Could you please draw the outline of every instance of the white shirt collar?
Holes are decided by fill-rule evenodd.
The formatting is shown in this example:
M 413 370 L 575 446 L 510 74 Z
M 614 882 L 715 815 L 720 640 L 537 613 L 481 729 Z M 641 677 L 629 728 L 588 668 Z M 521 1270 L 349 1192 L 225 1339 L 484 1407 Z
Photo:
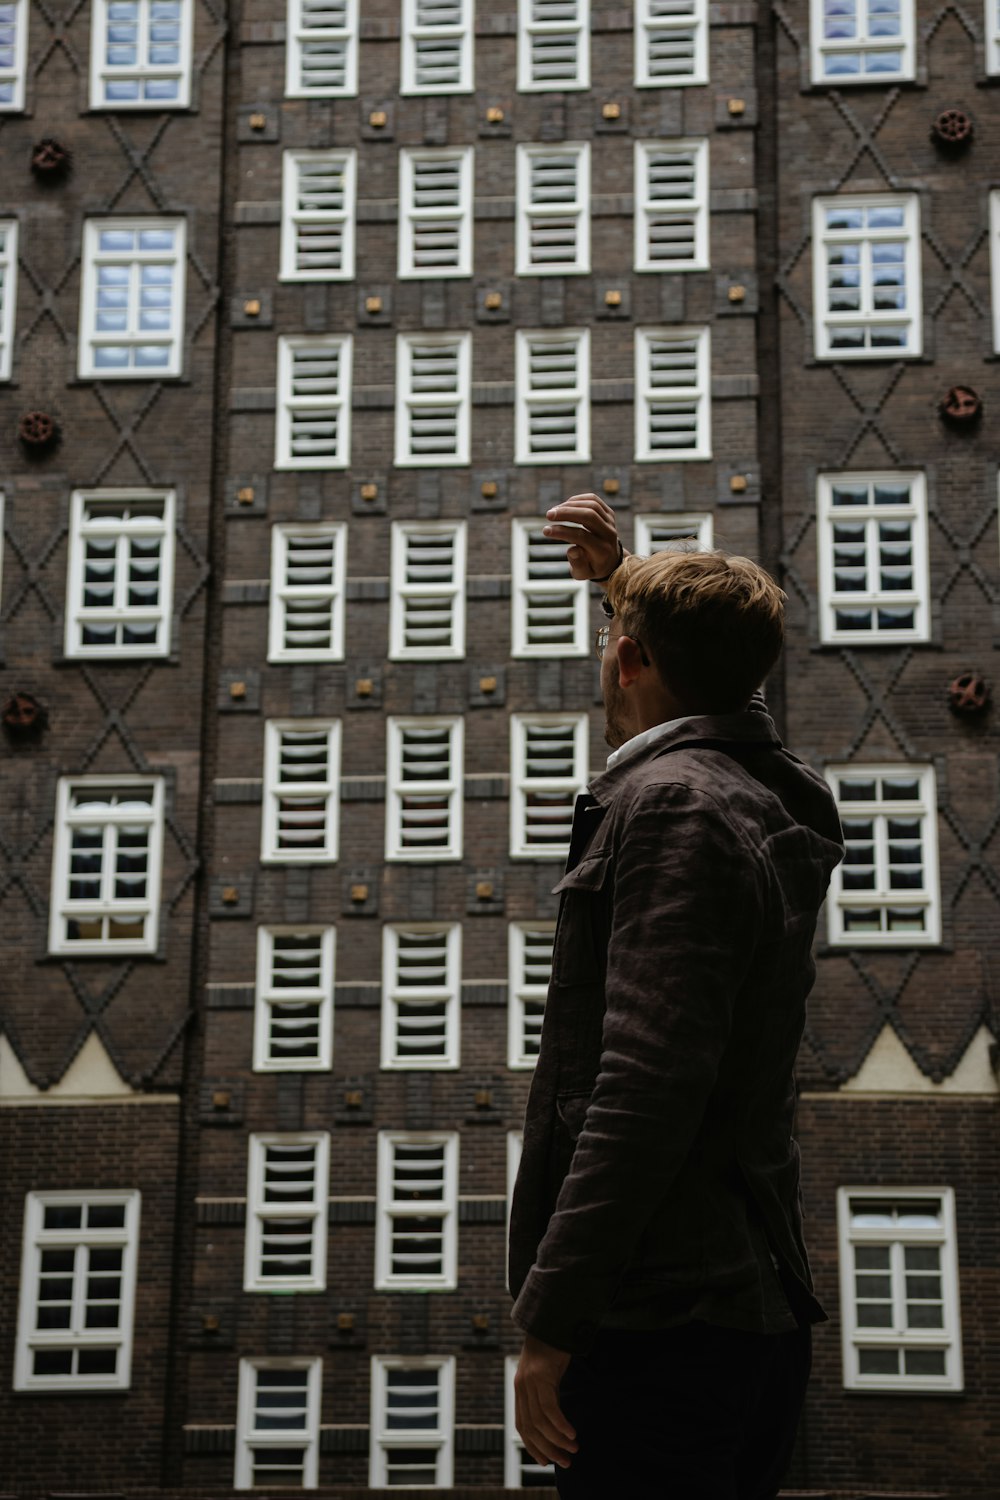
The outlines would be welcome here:
M 681 724 L 699 716 L 695 715 L 686 715 L 655 725 L 633 737 L 611 753 L 607 761 L 607 769 L 611 770 L 621 761 L 658 740 Z

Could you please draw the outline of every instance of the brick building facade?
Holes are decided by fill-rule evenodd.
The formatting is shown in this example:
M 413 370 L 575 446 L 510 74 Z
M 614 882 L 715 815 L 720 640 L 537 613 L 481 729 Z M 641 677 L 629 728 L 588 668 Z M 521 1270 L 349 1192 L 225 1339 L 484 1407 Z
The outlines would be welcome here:
M 19 720 L 4 735 L 0 921 L 7 964 L 0 1039 L 0 1121 L 5 1153 L 0 1261 L 0 1494 L 192 1494 L 287 1486 L 372 1494 L 406 1485 L 481 1493 L 544 1485 L 511 1436 L 505 1386 L 518 1343 L 504 1285 L 505 1208 L 537 1034 L 568 808 L 604 752 L 590 601 L 539 535 L 540 515 L 561 496 L 593 487 L 616 506 L 625 543 L 644 551 L 689 536 L 762 558 L 789 590 L 789 647 L 768 693 L 790 745 L 833 779 L 852 849 L 817 942 L 818 977 L 800 1071 L 806 1203 L 824 1326 L 790 1487 L 826 1494 L 988 1496 L 995 1486 L 996 1286 L 996 734 L 975 679 L 991 677 L 997 606 L 997 290 L 999 62 L 990 16 L 926 4 L 842 15 L 830 6 L 534 4 L 300 3 L 123 0 L 55 16 L 21 0 L 0 8 L 3 305 L 4 550 L 0 578 L 0 696 Z

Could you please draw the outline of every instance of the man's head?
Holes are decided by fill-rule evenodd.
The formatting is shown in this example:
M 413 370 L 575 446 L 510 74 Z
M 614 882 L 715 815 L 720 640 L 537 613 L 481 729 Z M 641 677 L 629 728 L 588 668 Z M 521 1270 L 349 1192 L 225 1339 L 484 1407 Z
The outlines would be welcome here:
M 717 714 L 741 711 L 776 662 L 782 645 L 784 593 L 761 567 L 746 558 L 717 552 L 664 551 L 645 559 L 627 557 L 608 581 L 607 600 L 613 615 L 609 641 L 602 660 L 602 685 L 607 716 L 607 739 L 613 746 L 665 719 L 690 714 Z

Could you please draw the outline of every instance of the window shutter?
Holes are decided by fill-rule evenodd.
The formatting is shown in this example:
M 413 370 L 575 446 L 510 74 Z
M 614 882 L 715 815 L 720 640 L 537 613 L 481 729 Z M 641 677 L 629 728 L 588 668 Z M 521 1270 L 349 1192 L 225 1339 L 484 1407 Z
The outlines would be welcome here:
M 548 987 L 551 975 L 554 928 L 543 929 L 522 927 L 522 962 L 519 982 L 522 1011 L 523 1057 L 534 1058 L 538 1055 Z
M 283 649 L 290 651 L 331 651 L 333 643 L 333 615 L 336 591 L 338 538 L 334 535 L 300 535 L 285 533 L 285 547 L 284 612 Z
M 580 340 L 574 337 L 562 339 L 532 339 L 529 334 L 527 358 L 528 398 L 527 425 L 527 443 L 528 459 L 562 454 L 575 455 L 580 447 Z
M 530 82 L 535 85 L 549 85 L 557 89 L 560 84 L 575 84 L 580 82 L 580 41 L 582 0 L 530 0 Z
M 528 530 L 524 540 L 527 553 L 527 565 L 525 587 L 525 648 L 553 649 L 562 646 L 573 648 L 577 642 L 580 589 L 567 578 L 566 543 L 548 539 L 540 528 Z
M 698 217 L 701 206 L 698 202 L 698 166 L 696 150 L 659 150 L 654 148 L 647 151 L 646 158 L 648 207 L 646 213 L 647 255 L 650 265 L 694 263 L 698 255 Z M 690 211 L 678 210 L 677 204 L 690 201 Z
M 289 405 L 290 451 L 292 459 L 338 458 L 341 417 L 341 346 L 338 342 L 324 345 L 311 345 L 291 348 L 290 397 Z
M 464 49 L 468 45 L 463 0 L 415 0 L 414 53 L 414 83 L 419 90 L 455 91 L 464 87 Z
M 433 850 L 449 847 L 452 837 L 451 823 L 452 739 L 450 727 L 446 725 L 419 727 L 410 724 L 400 729 L 400 843 L 403 850 Z M 423 792 L 414 790 L 432 783 L 437 790 Z
M 262 1281 L 282 1281 L 314 1278 L 317 1273 L 314 1263 L 314 1243 L 316 1216 L 320 1209 L 317 1152 L 316 1142 L 268 1142 L 263 1145 L 260 1200 L 261 1224 L 258 1274 Z
M 402 606 L 402 646 L 408 650 L 448 649 L 453 644 L 456 576 L 456 535 L 412 532 L 405 536 L 405 572 Z M 435 584 L 448 591 L 439 594 L 434 591 Z
M 318 932 L 304 933 L 274 933 L 271 938 L 271 959 L 268 980 L 269 1001 L 268 1058 L 273 1063 L 298 1062 L 302 1064 L 318 1060 L 321 1054 L 322 1013 L 328 998 L 324 991 L 323 934 Z
M 457 344 L 425 344 L 415 343 L 411 345 L 410 388 L 413 399 L 409 415 L 410 448 L 414 457 L 458 455 L 459 447 L 459 401 L 446 399 L 460 396 L 459 380 L 460 350 Z
M 294 215 L 295 219 L 295 242 L 294 263 L 297 271 L 338 273 L 343 270 L 345 239 L 344 219 L 349 209 L 346 192 L 347 163 L 344 158 L 331 157 L 321 160 L 298 160 L 295 164 L 297 175 Z
M 693 450 L 699 447 L 699 414 L 702 397 L 699 388 L 699 342 L 697 336 L 669 338 L 652 335 L 647 340 L 648 362 L 648 441 L 651 455 L 669 454 L 679 450 Z
M 432 158 L 413 157 L 412 162 L 412 264 L 414 271 L 430 273 L 436 270 L 460 268 L 462 261 L 463 204 L 463 157 L 451 156 Z
M 276 803 L 276 849 L 297 854 L 326 853 L 329 845 L 329 810 L 332 782 L 331 729 L 281 729 L 279 739 Z
M 300 44 L 300 76 L 302 89 L 326 92 L 347 91 L 349 84 L 349 65 L 351 44 L 349 0 L 300 0 L 301 27 L 303 34 Z
M 573 266 L 578 260 L 579 240 L 580 154 L 563 152 L 550 155 L 531 154 L 529 158 L 529 198 L 528 259 L 532 267 Z
M 430 932 L 398 930 L 395 934 L 395 955 L 394 1000 L 395 1014 L 394 1059 L 401 1063 L 424 1060 L 447 1061 L 449 1046 L 449 1007 L 453 991 L 449 969 L 449 933 L 447 928 Z
M 445 1236 L 444 1206 L 447 1192 L 446 1143 L 409 1143 L 396 1141 L 393 1146 L 391 1197 L 394 1211 L 405 1203 L 406 1213 L 393 1212 L 390 1253 L 390 1275 L 414 1278 L 439 1278 L 444 1274 Z M 423 1212 L 423 1205 L 428 1205 L 431 1211 Z M 440 1212 L 433 1212 L 434 1206 L 440 1206 Z
M 698 32 L 701 22 L 697 12 L 698 0 L 647 0 L 646 49 L 647 79 L 650 84 L 664 84 L 695 77 L 698 71 Z
M 525 785 L 524 844 L 529 849 L 548 849 L 569 845 L 574 803 L 577 794 L 576 761 L 576 725 L 572 722 L 561 724 L 542 724 L 526 722 L 524 726 L 524 773 Z

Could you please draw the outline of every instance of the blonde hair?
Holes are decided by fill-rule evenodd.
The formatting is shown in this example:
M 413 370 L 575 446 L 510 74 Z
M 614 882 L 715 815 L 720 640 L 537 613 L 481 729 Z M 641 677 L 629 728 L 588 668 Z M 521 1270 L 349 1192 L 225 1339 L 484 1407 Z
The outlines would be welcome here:
M 732 712 L 743 708 L 777 661 L 782 646 L 784 593 L 762 567 L 744 557 L 721 552 L 662 551 L 648 558 L 627 557 L 611 576 L 605 588 L 609 604 L 622 625 L 622 633 L 639 639 L 668 687 L 686 707 L 699 712 Z

